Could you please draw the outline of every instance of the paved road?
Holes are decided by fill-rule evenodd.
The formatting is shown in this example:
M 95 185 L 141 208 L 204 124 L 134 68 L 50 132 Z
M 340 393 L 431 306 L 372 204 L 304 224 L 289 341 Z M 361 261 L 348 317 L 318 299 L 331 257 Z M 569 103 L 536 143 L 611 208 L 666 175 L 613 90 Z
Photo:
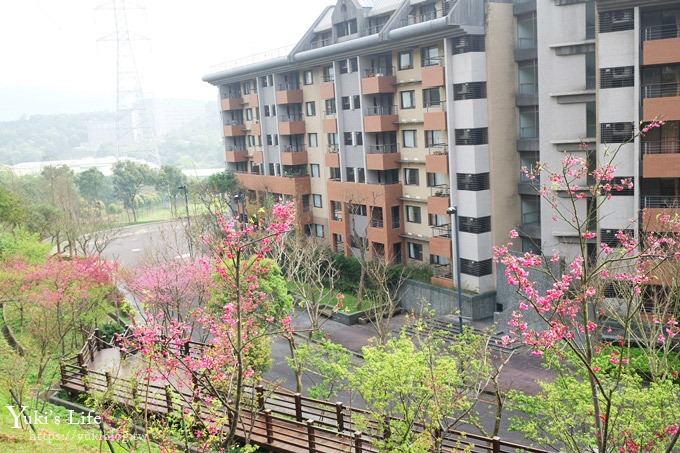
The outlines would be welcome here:
M 143 262 L 150 254 L 163 253 L 170 257 L 188 256 L 188 250 L 182 226 L 179 220 L 127 227 L 107 249 L 105 255 L 109 259 L 117 259 L 122 267 L 133 268 Z M 516 355 L 502 380 L 505 388 L 520 388 L 526 391 L 535 391 L 537 387 L 537 379 L 546 379 L 550 377 L 540 368 L 538 360 L 525 353 Z M 327 321 L 324 325 L 324 329 L 331 339 L 358 353 L 373 335 L 372 327 L 368 325 L 357 325 L 349 327 L 333 321 Z M 295 389 L 295 379 L 285 360 L 289 355 L 288 342 L 277 337 L 272 340 L 272 366 L 265 376 L 268 380 L 290 389 Z M 480 421 L 486 428 L 493 426 L 496 405 L 491 401 L 491 396 L 485 396 L 486 402 L 480 406 Z M 528 443 L 521 435 L 507 431 L 507 416 L 505 416 L 500 435 L 503 439 L 520 443 Z M 359 397 L 345 393 L 336 397 L 340 401 L 362 407 L 364 403 Z M 309 323 L 304 314 L 298 313 L 295 320 L 295 325 L 303 328 Z M 395 319 L 395 327 L 401 325 L 405 319 L 401 316 Z M 304 385 L 311 385 L 310 377 L 304 377 Z M 354 363 L 359 366 L 361 359 L 354 358 Z M 469 427 L 470 432 L 478 432 L 473 428 Z

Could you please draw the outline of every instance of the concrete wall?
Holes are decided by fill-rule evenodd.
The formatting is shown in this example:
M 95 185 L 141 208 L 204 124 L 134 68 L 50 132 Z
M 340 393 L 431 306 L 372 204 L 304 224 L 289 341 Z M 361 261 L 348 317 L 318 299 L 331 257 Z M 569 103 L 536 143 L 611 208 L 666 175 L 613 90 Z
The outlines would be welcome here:
M 420 313 L 425 305 L 437 315 L 449 315 L 457 313 L 458 308 L 457 295 L 456 291 L 408 279 L 403 285 L 400 297 L 400 305 L 411 313 Z M 493 317 L 496 305 L 496 293 L 492 291 L 477 295 L 463 294 L 462 306 L 463 317 L 476 321 Z

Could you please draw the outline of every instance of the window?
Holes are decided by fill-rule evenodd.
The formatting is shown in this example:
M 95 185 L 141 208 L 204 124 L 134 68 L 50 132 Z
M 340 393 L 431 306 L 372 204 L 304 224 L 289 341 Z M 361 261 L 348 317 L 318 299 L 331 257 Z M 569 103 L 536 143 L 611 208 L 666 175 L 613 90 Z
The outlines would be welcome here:
M 273 134 L 274 144 L 276 147 L 279 143 L 278 136 L 278 134 Z
M 310 147 L 315 148 L 313 147 L 318 147 L 318 138 L 317 133 L 308 133 L 308 147 Z
M 619 123 L 601 123 L 601 143 L 622 143 L 631 141 L 633 138 L 633 124 L 621 122 Z
M 475 234 L 485 233 L 491 231 L 491 220 L 490 216 L 482 217 L 478 218 L 470 217 L 465 217 L 461 216 L 459 219 L 459 231 L 464 232 Z
M 422 67 L 437 65 L 440 61 L 439 56 L 439 48 L 436 46 L 426 47 L 421 49 Z
M 310 164 L 310 171 L 311 177 L 320 177 L 320 165 L 318 164 Z
M 320 194 L 312 194 L 313 206 L 316 208 L 322 208 L 322 195 Z
M 419 185 L 419 172 L 417 168 L 405 168 L 404 171 L 404 184 L 407 185 Z
M 455 129 L 455 141 L 456 145 L 479 145 L 488 144 L 488 128 L 474 128 L 472 129 Z M 522 124 L 520 120 L 520 127 Z
M 352 108 L 355 109 L 360 109 L 360 96 L 358 95 L 354 95 L 352 98 Z
M 486 98 L 486 82 L 469 82 L 467 83 L 454 84 L 454 100 L 459 100 L 482 99 Z M 519 94 L 536 94 L 535 90 L 536 86 L 535 84 L 524 85 L 522 79 L 523 75 L 522 68 L 518 69 L 519 87 Z
M 250 148 L 251 147 L 255 146 L 255 137 L 252 135 L 247 135 L 247 144 Z
M 402 132 L 403 146 L 405 148 L 415 148 L 416 146 L 416 130 L 403 130 Z
M 400 216 L 401 211 L 399 206 L 393 206 L 392 208 L 391 206 L 392 224 L 392 228 L 400 228 L 401 224 L 400 220 L 401 214 Z
M 306 114 L 308 117 L 311 116 L 315 116 L 316 114 L 315 106 L 315 102 L 313 101 L 309 102 L 306 102 L 305 104 Z
M 363 137 L 362 132 L 355 132 L 355 145 L 359 146 L 363 145 Z
M 267 75 L 267 82 L 269 86 L 273 86 L 274 85 L 273 80 L 273 75 L 269 74 L 271 75 Z
M 457 186 L 458 190 L 476 191 L 487 190 L 490 188 L 489 173 L 469 174 L 463 174 L 457 173 Z
M 405 208 L 406 210 L 406 218 L 409 223 L 421 223 L 421 208 L 416 206 L 407 205 Z
M 596 138 L 596 131 L 597 127 L 596 120 L 596 102 L 588 102 L 584 105 L 586 105 L 586 137 L 591 138 Z
M 367 210 L 366 205 L 360 204 L 349 204 L 348 206 L 348 210 L 350 214 L 354 215 L 363 216 L 367 216 Z
M 400 92 L 401 106 L 402 109 L 408 109 L 415 108 L 415 93 L 414 89 L 409 91 L 404 91 Z
M 436 106 L 440 105 L 441 101 L 440 90 L 439 88 L 432 88 L 428 89 L 423 89 L 423 106 L 427 108 L 427 107 Z
M 358 61 L 357 57 L 356 57 L 349 59 L 351 70 L 351 72 L 357 72 L 358 70 Z
M 586 90 L 595 89 L 596 81 L 596 63 L 595 52 L 589 52 L 585 54 L 586 80 Z
M 346 173 L 347 181 L 350 182 L 355 182 L 355 175 L 354 168 L 352 167 L 346 167 Z
M 274 145 L 273 144 L 273 140 L 272 135 L 268 134 L 266 136 L 266 144 L 270 146 Z
M 329 133 L 327 134 L 328 144 L 331 145 L 336 145 L 338 144 L 337 139 L 337 133 Z
M 343 137 L 344 135 L 344 145 L 348 146 L 352 146 L 353 142 L 352 141 L 352 133 L 350 132 L 344 132 Z
M 634 9 L 626 9 L 622 10 L 602 12 L 599 17 L 599 32 L 603 33 L 629 30 L 633 30 L 634 26 Z
M 601 68 L 600 71 L 600 88 L 613 88 L 630 87 L 634 86 L 634 67 L 632 66 L 623 67 Z
M 407 51 L 399 52 L 398 61 L 399 66 L 399 70 L 413 69 L 413 54 L 411 50 Z
M 349 96 L 343 96 L 341 99 L 341 106 L 342 110 L 347 110 L 351 109 L 350 98 Z
M 245 110 L 245 116 L 247 121 L 252 121 L 253 119 L 253 113 L 252 108 L 249 108 Z
M 305 70 L 303 76 L 303 81 L 304 85 L 309 85 L 313 84 L 313 72 L 310 70 Z
M 345 74 L 349 72 L 349 67 L 348 62 L 345 58 L 345 60 L 341 60 L 339 63 L 339 71 L 341 74 Z
M 310 195 L 308 194 L 304 194 L 306 195 L 302 195 L 302 202 L 303 212 L 308 212 L 310 208 Z
M 361 183 L 365 183 L 365 169 L 363 168 L 357 168 L 357 182 Z
M 269 117 L 270 116 L 270 112 L 269 105 L 264 105 L 264 115 L 265 117 Z
M 407 242 L 408 254 L 409 259 L 420 261 L 424 260 L 423 259 L 423 248 L 421 244 L 419 244 L 411 242 Z
M 357 33 L 357 19 L 352 19 L 347 21 L 342 22 L 335 25 L 338 38 L 339 37 L 346 36 Z
M 426 130 L 425 133 L 425 145 L 427 148 L 436 147 L 440 147 L 444 152 L 447 149 L 443 146 L 441 146 L 446 144 L 446 136 L 445 131 L 435 130 Z
M 336 114 L 336 104 L 335 99 L 329 99 L 325 100 L 325 111 L 326 115 L 331 115 Z
M 492 272 L 492 261 L 491 259 L 480 261 L 476 261 L 460 258 L 460 265 L 461 273 L 478 277 L 486 275 L 490 275 Z
M 260 78 L 262 86 L 265 87 L 269 86 L 268 80 L 268 76 L 263 76 Z
M 333 82 L 334 80 L 334 74 L 333 66 L 331 65 L 323 68 L 323 78 L 324 82 Z
M 314 224 L 314 229 L 316 237 L 321 238 L 325 237 L 324 236 L 324 226 L 320 224 Z
M 336 167 L 330 167 L 329 171 L 331 180 L 340 180 L 341 178 L 340 168 Z
M 467 35 L 465 36 L 461 36 L 453 39 L 452 54 L 455 55 L 471 52 L 483 52 L 485 49 L 485 35 Z

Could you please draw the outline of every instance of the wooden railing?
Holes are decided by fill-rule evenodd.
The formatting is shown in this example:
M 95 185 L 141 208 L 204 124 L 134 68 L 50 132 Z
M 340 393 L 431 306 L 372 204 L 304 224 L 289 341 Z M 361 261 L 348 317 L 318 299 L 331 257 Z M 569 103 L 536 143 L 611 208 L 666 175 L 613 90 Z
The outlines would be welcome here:
M 250 385 L 244 388 L 244 408 L 239 418 L 237 436 L 275 452 L 343 452 L 370 453 L 377 452 L 376 441 L 390 435 L 382 429 L 387 423 L 378 423 L 370 412 L 345 405 L 311 398 L 279 388 L 267 388 L 262 385 Z M 181 388 L 113 376 L 110 372 L 99 372 L 90 368 L 98 351 L 114 347 L 102 341 L 96 330 L 87 339 L 84 346 L 74 358 L 63 360 L 60 365 L 62 389 L 73 394 L 97 392 L 105 393 L 118 404 L 134 406 L 162 415 L 187 409 L 198 414 L 199 420 L 206 424 L 217 416 L 229 420 L 233 414 L 231 408 L 223 408 L 215 415 L 215 409 L 195 400 L 191 382 Z M 544 450 L 503 441 L 497 437 L 492 438 L 450 429 L 438 435 L 444 453 L 465 450 L 474 453 L 509 453 L 519 451 L 534 453 L 548 453 Z M 194 342 L 190 342 L 178 352 L 185 356 L 200 356 L 209 345 Z M 414 429 L 419 432 L 425 430 L 424 426 L 415 424 Z M 359 431 L 359 423 L 364 431 Z

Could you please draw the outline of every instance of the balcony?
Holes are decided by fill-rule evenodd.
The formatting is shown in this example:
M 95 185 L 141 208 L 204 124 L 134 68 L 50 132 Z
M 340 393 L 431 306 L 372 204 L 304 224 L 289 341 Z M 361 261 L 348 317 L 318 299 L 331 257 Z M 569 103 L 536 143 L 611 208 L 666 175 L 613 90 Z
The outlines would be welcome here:
M 301 104 L 303 101 L 303 93 L 298 84 L 280 84 L 276 93 L 276 100 L 277 104 Z
M 244 126 L 242 122 L 235 120 L 230 121 L 225 121 L 224 126 L 224 136 L 228 137 L 243 136 L 245 135 Z
M 441 60 L 439 60 L 437 64 L 432 64 L 428 66 L 423 67 L 421 71 L 422 87 L 424 89 L 428 88 L 445 86 L 445 72 L 444 68 L 441 64 Z
M 430 267 L 432 267 L 433 275 L 431 278 L 431 283 L 440 286 L 448 288 L 454 288 L 453 281 L 452 267 L 451 264 L 434 264 Z
M 339 155 L 337 145 L 330 145 L 325 155 L 325 166 L 329 168 L 339 168 L 340 166 Z
M 538 105 L 538 87 L 537 83 L 533 82 L 524 82 L 518 84 L 518 90 L 516 98 L 516 106 L 531 106 Z
M 670 83 L 652 84 L 643 86 L 643 121 L 651 121 L 655 119 L 674 120 L 680 120 L 680 84 L 674 82 Z
M 251 92 L 253 93 L 245 94 L 243 97 L 243 103 L 248 105 L 252 107 L 257 107 L 259 104 L 259 100 L 257 92 Z
M 393 68 L 376 68 L 374 69 L 365 70 L 363 76 L 361 83 L 362 90 L 362 94 L 366 95 L 384 93 L 394 93 L 396 90 L 396 78 L 393 74 Z
M 429 153 L 426 157 L 426 172 L 431 173 L 444 173 L 448 174 L 449 170 L 448 149 L 448 144 L 436 144 L 428 148 Z
M 541 238 L 541 227 L 540 218 L 541 214 L 540 211 L 529 211 L 521 213 L 521 223 L 518 227 L 518 232 L 523 236 L 531 238 Z
M 521 37 L 517 39 L 514 54 L 516 61 L 523 61 L 535 59 L 537 58 L 537 41 L 536 37 Z
M 429 214 L 436 214 L 448 216 L 447 210 L 450 206 L 450 189 L 448 185 L 439 185 L 431 188 L 431 194 L 427 200 L 427 209 Z
M 324 118 L 323 121 L 323 131 L 326 133 L 337 133 L 337 120 L 334 118 Z
M 669 24 L 670 25 L 651 26 L 647 27 L 642 31 L 643 49 L 643 65 L 655 65 L 676 63 L 680 62 L 680 30 L 677 25 Z
M 536 11 L 536 0 L 515 0 L 513 6 L 513 13 L 515 16 L 519 16 L 527 14 L 531 12 Z
M 279 115 L 279 135 L 297 135 L 305 133 L 305 124 L 301 111 L 296 113 L 285 114 Z
M 443 101 L 438 103 L 426 106 L 424 114 L 424 130 L 447 130 L 446 109 L 446 105 Z
M 647 196 L 643 198 L 642 229 L 652 232 L 680 232 L 680 196 Z
M 328 198 L 331 200 L 348 203 L 363 204 L 379 207 L 383 207 L 383 213 L 393 206 L 400 204 L 400 199 L 402 195 L 402 187 L 399 183 L 389 184 L 371 184 L 335 181 L 331 180 L 327 182 Z
M 368 133 L 375 132 L 381 132 L 396 131 L 398 128 L 398 117 L 396 113 L 396 106 L 387 105 L 385 106 L 371 106 L 365 109 L 364 124 L 364 131 Z
M 308 162 L 308 154 L 304 145 L 290 145 L 285 147 L 282 151 L 281 157 L 281 161 L 282 165 L 306 165 Z
M 248 160 L 248 156 L 247 151 L 243 148 L 231 146 L 227 146 L 225 149 L 225 161 L 229 163 L 244 162 Z
M 305 175 L 299 176 L 276 176 L 260 175 L 244 173 L 237 173 L 237 178 L 244 187 L 250 190 L 296 196 L 311 193 L 310 177 Z
M 643 178 L 675 178 L 680 177 L 680 141 L 674 140 L 661 142 L 650 142 L 646 141 L 641 143 L 643 154 Z
M 522 195 L 538 195 L 540 190 L 540 178 L 536 177 L 532 179 L 522 172 L 520 175 L 520 181 L 518 184 L 518 193 Z
M 237 97 L 223 97 L 221 100 L 221 107 L 222 111 L 239 110 L 243 108 L 243 98 L 239 96 Z
M 445 225 L 432 226 L 432 237 L 429 244 L 430 254 L 451 258 L 452 254 L 452 243 L 451 239 L 452 235 L 452 231 L 450 223 Z
M 250 135 L 261 135 L 261 123 L 257 120 L 250 121 L 246 120 L 244 124 L 244 130 L 250 133 L 248 134 Z
M 366 157 L 367 161 L 367 170 L 387 170 L 399 168 L 400 153 L 397 152 L 397 144 L 387 144 L 385 145 L 368 145 L 366 148 L 367 153 Z
M 250 156 L 255 164 L 264 164 L 263 151 L 259 150 L 255 150 L 251 152 Z
M 322 100 L 324 100 L 331 99 L 335 97 L 335 84 L 332 80 L 328 82 L 322 82 L 320 85 L 320 96 Z
M 418 24 L 424 22 L 430 21 L 438 18 L 446 16 L 449 10 L 448 2 L 444 3 L 444 8 L 437 8 L 433 10 L 423 14 L 409 14 L 399 22 L 400 27 Z

